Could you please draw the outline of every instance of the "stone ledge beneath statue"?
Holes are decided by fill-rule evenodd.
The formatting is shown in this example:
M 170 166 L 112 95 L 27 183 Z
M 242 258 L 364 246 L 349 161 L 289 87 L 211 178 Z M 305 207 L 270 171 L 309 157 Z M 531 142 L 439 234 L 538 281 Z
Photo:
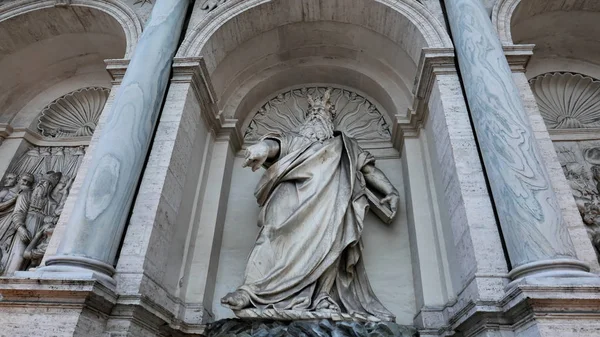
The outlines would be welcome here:
M 414 327 L 400 325 L 390 322 L 367 322 L 345 321 L 336 321 L 325 319 L 320 320 L 316 319 L 310 320 L 306 319 L 300 320 L 286 320 L 242 319 L 238 318 L 221 320 L 207 325 L 204 335 L 208 337 L 277 337 L 281 336 L 290 337 L 335 337 L 340 336 L 363 337 L 413 337 L 417 336 L 417 331 Z
M 381 322 L 382 320 L 374 316 L 357 314 L 350 314 L 337 312 L 296 310 L 256 309 L 243 309 L 245 310 L 233 311 L 238 318 L 247 319 L 255 319 L 288 321 L 307 320 L 329 320 L 333 321 L 366 322 Z

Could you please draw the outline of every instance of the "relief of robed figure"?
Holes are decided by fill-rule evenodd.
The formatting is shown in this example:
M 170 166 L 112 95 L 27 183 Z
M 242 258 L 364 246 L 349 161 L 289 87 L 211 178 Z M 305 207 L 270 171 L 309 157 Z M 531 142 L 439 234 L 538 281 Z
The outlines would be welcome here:
M 376 297 L 369 283 L 364 264 L 361 239 L 365 215 L 370 205 L 385 222 L 390 222 L 395 215 L 399 200 L 398 192 L 383 173 L 375 165 L 375 158 L 359 146 L 357 141 L 340 131 L 334 131 L 335 108 L 330 101 L 330 90 L 320 98 L 308 97 L 309 105 L 305 122 L 294 131 L 266 134 L 259 143 L 248 147 L 244 165 L 256 172 L 261 166 L 267 168 L 255 191 L 260 210 L 258 221 L 260 232 L 248 259 L 243 285 L 220 300 L 222 304 L 238 313 L 245 309 L 270 309 L 306 312 L 342 313 L 368 320 L 395 321 L 394 315 L 386 309 Z

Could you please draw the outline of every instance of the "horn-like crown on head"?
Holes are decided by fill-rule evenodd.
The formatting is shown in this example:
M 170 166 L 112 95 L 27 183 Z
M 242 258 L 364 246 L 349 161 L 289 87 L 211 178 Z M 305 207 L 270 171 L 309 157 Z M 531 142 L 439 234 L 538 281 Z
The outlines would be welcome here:
M 309 110 L 314 109 L 322 108 L 326 111 L 327 111 L 333 115 L 334 115 L 335 106 L 332 104 L 330 100 L 331 96 L 331 88 L 328 88 L 325 92 L 323 96 L 319 98 L 319 97 L 315 98 L 311 95 L 309 94 L 307 98 L 308 100 L 309 106 Z

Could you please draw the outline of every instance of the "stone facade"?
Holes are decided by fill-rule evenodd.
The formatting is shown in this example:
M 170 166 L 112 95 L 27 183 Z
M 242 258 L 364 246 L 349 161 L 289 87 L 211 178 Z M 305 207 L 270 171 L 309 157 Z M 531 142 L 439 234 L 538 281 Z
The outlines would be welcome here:
M 371 153 L 400 196 L 398 215 L 387 225 L 369 213 L 364 220 L 364 263 L 374 292 L 400 325 L 423 336 L 596 336 L 600 334 L 600 214 L 600 43 L 591 37 L 600 35 L 600 5 L 597 1 L 525 0 L 57 0 L 0 0 L 0 264 L 0 336 L 199 336 L 256 324 L 231 320 L 234 312 L 221 306 L 218 300 L 241 284 L 247 257 L 256 241 L 259 208 L 252 192 L 261 176 L 242 169 L 245 150 L 268 131 L 288 132 L 302 123 L 310 95 L 322 95 L 329 87 L 336 111 L 335 124 Z M 340 322 L 283 324 L 288 330 L 319 323 L 317 330 L 345 326 L 343 316 Z M 277 330 L 280 325 L 268 323 L 258 329 Z

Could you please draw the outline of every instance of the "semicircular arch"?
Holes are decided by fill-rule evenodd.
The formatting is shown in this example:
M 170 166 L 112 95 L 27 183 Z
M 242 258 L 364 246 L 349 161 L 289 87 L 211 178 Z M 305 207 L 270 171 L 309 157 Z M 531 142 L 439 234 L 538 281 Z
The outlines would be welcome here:
M 321 6 L 309 11 L 308 0 L 240 0 L 229 1 L 214 10 L 193 28 L 181 45 L 178 56 L 183 57 L 201 56 L 209 40 L 218 35 L 229 38 L 228 44 L 220 51 L 223 55 L 254 36 L 284 25 L 305 21 L 333 21 L 358 25 L 375 31 L 402 45 L 417 63 L 423 47 L 438 48 L 452 47 L 452 42 L 442 23 L 421 4 L 414 0 L 401 1 L 391 0 L 353 0 L 354 4 L 347 4 L 342 8 L 334 6 Z M 252 20 L 253 17 L 265 20 Z
M 123 30 L 126 40 L 126 50 L 124 58 L 130 57 L 139 38 L 142 32 L 143 26 L 139 18 L 130 6 L 119 0 L 72 0 L 69 6 L 76 6 L 92 8 L 103 12 L 109 15 L 119 23 Z M 7 20 L 35 11 L 56 7 L 56 0 L 47 0 L 43 1 L 37 0 L 27 0 L 18 2 L 8 3 L 0 6 L 0 23 Z

